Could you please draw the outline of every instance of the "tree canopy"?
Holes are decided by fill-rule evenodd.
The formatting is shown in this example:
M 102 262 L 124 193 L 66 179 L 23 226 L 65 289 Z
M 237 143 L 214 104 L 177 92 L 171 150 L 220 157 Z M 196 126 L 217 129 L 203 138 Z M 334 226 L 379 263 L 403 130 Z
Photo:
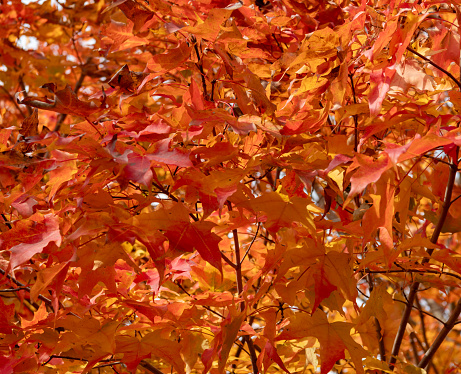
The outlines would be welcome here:
M 48 0 L 36 2 L 0 1 L 0 373 L 236 373 L 453 373 L 461 371 L 460 303 L 461 257 L 461 179 L 458 171 L 461 145 L 460 41 L 461 7 L 459 1 L 341 0 L 318 1 L 284 0 L 173 0 Z

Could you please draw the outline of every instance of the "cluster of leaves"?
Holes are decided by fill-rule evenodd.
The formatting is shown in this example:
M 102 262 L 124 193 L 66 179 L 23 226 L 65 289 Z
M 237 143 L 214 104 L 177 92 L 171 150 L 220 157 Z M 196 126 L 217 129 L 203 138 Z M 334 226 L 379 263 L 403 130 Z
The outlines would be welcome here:
M 22 3 L 16 0 L 0 0 L 0 373 L 249 373 L 276 372 L 407 373 L 450 373 L 460 370 L 461 342 L 459 331 L 461 263 L 461 185 L 458 172 L 459 147 L 461 143 L 460 42 L 461 8 L 458 1 L 343 0 L 339 1 L 243 0 L 233 3 L 221 0 L 68 0 Z

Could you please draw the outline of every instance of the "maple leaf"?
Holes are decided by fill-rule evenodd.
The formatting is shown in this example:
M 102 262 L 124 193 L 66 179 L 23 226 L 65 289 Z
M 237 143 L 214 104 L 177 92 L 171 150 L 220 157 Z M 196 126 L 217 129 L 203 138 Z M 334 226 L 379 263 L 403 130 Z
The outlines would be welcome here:
M 321 370 L 411 372 L 455 370 L 459 365 L 461 340 L 455 332 L 461 309 L 459 299 L 461 190 L 459 186 L 461 84 L 459 55 L 461 14 L 427 0 L 402 4 L 388 0 L 375 2 L 227 1 L 115 0 L 111 2 L 64 0 L 57 2 L 1 2 L 0 7 L 0 241 L 0 328 L 4 345 L 0 361 L 1 373 L 119 371 L 178 372 L 316 372 L 320 353 Z M 34 96 L 40 86 L 48 90 L 47 96 Z M 420 353 L 418 368 L 407 360 Z
M 64 89 L 56 91 L 56 87 L 54 83 L 47 83 L 46 85 L 42 86 L 54 94 L 54 100 L 51 100 L 46 97 L 44 98 L 26 97 L 22 100 L 18 100 L 19 104 L 27 105 L 35 108 L 53 111 L 64 114 L 72 114 L 77 116 L 88 117 L 102 109 L 93 102 L 87 102 L 79 100 L 76 94 L 68 84 Z
M 141 2 L 141 4 L 136 1 L 132 0 L 124 0 L 120 1 L 117 1 L 113 4 L 107 9 L 105 11 L 109 10 L 110 7 L 118 6 L 126 16 L 129 19 L 134 22 L 134 26 L 133 31 L 136 32 L 146 24 L 154 15 L 154 13 L 145 8 Z
M 133 30 L 134 24 L 130 19 L 126 24 L 124 23 L 118 22 L 111 19 L 111 23 L 105 27 L 104 31 L 106 36 L 113 40 L 113 43 L 110 48 L 110 52 L 115 52 L 121 50 L 132 48 L 149 43 L 146 39 L 134 36 L 133 35 Z
M 218 244 L 222 238 L 210 231 L 217 225 L 209 221 L 191 222 L 187 211 L 177 203 L 172 209 L 168 210 L 161 209 L 155 212 L 143 214 L 133 220 L 133 225 L 142 229 L 147 233 L 151 229 L 155 229 L 164 231 L 164 236 L 169 239 L 170 244 L 169 248 L 171 251 L 190 252 L 197 250 L 203 259 L 222 272 L 221 253 Z
M 134 93 L 138 87 L 142 82 L 148 75 L 147 73 L 137 72 L 130 71 L 128 65 L 125 64 L 122 68 L 117 71 L 109 81 L 108 83 L 112 88 L 119 87 L 122 92 Z
M 9 305 L 5 305 L 5 304 L 2 298 L 0 298 L 0 332 L 4 334 L 9 334 L 11 333 L 14 326 L 12 323 L 15 308 L 13 304 Z
M 216 226 L 211 222 L 206 221 L 200 222 L 185 223 L 171 227 L 165 232 L 165 236 L 169 239 L 171 248 L 172 250 L 191 251 L 191 249 L 196 249 L 203 259 L 222 272 L 221 255 L 218 244 L 222 240 L 219 236 L 211 232 L 211 229 Z
M 174 69 L 178 67 L 186 61 L 190 56 L 193 47 L 186 43 L 181 43 L 175 48 L 169 49 L 165 52 L 160 54 L 155 54 L 149 62 L 147 66 L 149 70 L 157 74 L 169 71 Z
M 189 26 L 182 29 L 182 31 L 188 32 L 197 36 L 212 40 L 216 38 L 221 29 L 221 26 L 226 19 L 228 19 L 232 12 L 232 10 L 226 9 L 211 9 L 206 20 L 204 21 L 197 17 L 197 22 L 195 26 Z
M 147 155 L 148 158 L 155 161 L 171 165 L 175 165 L 180 167 L 184 167 L 193 166 L 189 156 L 189 152 L 181 150 L 177 148 L 170 149 L 170 145 L 171 143 L 170 139 L 164 139 L 157 142 L 156 145 L 155 150 Z
M 30 259 L 36 254 L 42 252 L 46 246 L 53 242 L 59 247 L 62 239 L 59 227 L 59 221 L 52 213 L 44 215 L 36 213 L 26 220 L 22 221 L 9 231 L 0 234 L 0 247 L 4 250 L 9 250 L 11 254 L 9 265 L 11 269 L 14 269 Z
M 377 159 L 364 155 L 357 154 L 353 162 L 349 167 L 349 170 L 358 169 L 351 177 L 351 189 L 344 203 L 346 207 L 348 204 L 356 194 L 362 191 L 369 184 L 377 181 L 385 171 L 391 167 L 391 163 L 387 154 L 383 153 Z
M 329 323 L 327 318 L 324 312 L 317 310 L 311 317 L 304 313 L 298 313 L 290 319 L 290 324 L 275 340 L 285 340 L 298 339 L 305 336 L 312 336 L 318 339 L 320 345 L 321 373 L 325 374 L 329 372 L 337 360 L 341 359 L 345 357 L 345 349 L 349 352 L 355 365 L 355 368 L 358 373 L 364 373 L 361 359 L 367 356 L 367 352 L 358 344 L 354 341 L 350 335 L 351 324 L 340 322 Z
M 309 200 L 297 197 L 289 198 L 285 195 L 279 192 L 271 192 L 252 200 L 238 204 L 237 206 L 246 208 L 255 212 L 264 211 L 267 215 L 267 220 L 266 225 L 269 230 L 276 231 L 283 227 L 290 226 L 293 221 L 302 223 L 311 230 L 315 230 L 315 226 L 313 220 L 307 207 L 310 202 Z

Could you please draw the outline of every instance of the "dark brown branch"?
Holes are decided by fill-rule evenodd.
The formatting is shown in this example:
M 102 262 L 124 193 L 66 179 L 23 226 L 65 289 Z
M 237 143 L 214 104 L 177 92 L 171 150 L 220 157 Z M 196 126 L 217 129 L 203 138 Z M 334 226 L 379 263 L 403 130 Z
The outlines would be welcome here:
M 232 230 L 234 242 L 235 252 L 235 262 L 236 266 L 235 270 L 236 272 L 237 292 L 239 296 L 242 294 L 243 290 L 242 264 L 240 250 L 240 246 L 237 229 Z M 251 360 L 252 364 L 253 374 L 258 374 L 257 358 L 253 342 L 247 334 L 244 339 L 248 346 Z M 227 205 L 229 211 L 232 211 L 232 204 L 230 201 L 226 201 Z M 243 312 L 245 309 L 245 304 L 243 301 L 241 304 L 241 311 Z
M 12 226 L 10 222 L 6 217 L 3 212 L 2 214 L 1 212 L 1 215 L 5 222 L 3 223 L 10 229 L 12 229 Z
M 357 152 L 358 146 L 358 116 L 356 115 L 353 116 L 354 120 L 354 151 Z M 353 76 L 351 73 L 349 76 L 350 79 L 353 96 L 354 104 L 358 103 L 357 102 L 356 97 L 355 88 L 353 80 Z
M 4 275 L 11 281 L 20 287 L 18 290 L 25 290 L 29 292 L 30 294 L 31 290 L 30 287 L 29 287 L 17 280 L 12 277 L 8 274 L 2 269 L 0 269 L 0 273 Z M 37 297 L 48 305 L 48 306 L 53 307 L 53 305 L 52 300 L 51 300 L 40 294 Z M 72 312 L 68 313 L 80 319 L 82 317 L 80 317 Z M 60 307 L 63 309 L 65 309 L 61 302 L 58 302 Z M 35 308 L 38 309 L 38 305 L 34 305 Z
M 443 226 L 447 217 L 449 209 L 451 204 L 453 189 L 457 172 L 458 164 L 450 164 L 450 171 L 446 189 L 445 194 L 444 201 L 442 207 L 442 211 L 438 221 L 431 238 L 431 242 L 435 245 L 437 242 Z M 431 256 L 435 248 L 431 248 L 426 251 Z M 458 155 L 459 147 L 456 147 L 456 155 Z M 430 260 L 426 259 L 423 259 L 423 263 L 426 263 Z
M 272 33 L 272 37 L 273 37 L 277 45 L 281 52 L 282 53 L 284 53 L 284 51 L 282 47 L 276 37 L 274 33 Z
M 212 86 L 211 90 L 211 94 L 210 101 L 214 102 L 214 94 L 215 86 L 217 81 L 214 78 L 211 82 Z
M 144 360 L 143 359 L 140 363 L 141 366 L 145 369 L 146 369 L 155 374 L 164 374 L 164 373 L 146 361 Z
M 425 346 L 422 348 L 426 351 L 427 350 L 429 346 L 429 341 L 428 343 L 426 328 L 425 326 L 424 313 L 422 313 L 422 309 L 418 297 L 416 297 L 415 300 L 416 306 L 418 309 L 421 322 L 421 326 L 422 334 Z
M 255 347 L 253 342 L 250 337 L 251 336 L 246 335 L 245 340 L 248 346 L 253 370 L 253 374 L 258 374 L 257 359 Z
M 201 56 L 200 55 L 198 47 L 196 38 L 193 36 L 191 39 L 194 44 L 194 49 L 196 53 L 198 61 L 196 65 L 199 70 L 201 77 L 202 84 L 204 95 L 205 100 L 208 100 L 207 88 L 206 86 L 205 75 L 203 67 L 203 60 Z
M 221 251 L 221 256 L 224 261 L 233 268 L 236 269 L 236 264 L 235 264 L 225 255 Z
M 7 278 L 18 286 L 22 289 L 27 291 L 30 292 L 30 287 L 27 286 L 19 281 L 15 279 L 4 271 L 3 269 L 0 269 L 0 273 L 6 276 Z M 38 298 L 43 301 L 50 306 L 52 306 L 52 301 L 44 296 L 42 295 L 38 295 Z
M 459 299 L 457 304 L 446 323 L 433 342 L 418 365 L 419 368 L 426 368 L 430 362 L 432 358 L 438 349 L 445 339 L 448 334 L 453 328 L 461 312 L 461 299 Z
M 441 231 L 446 219 L 451 203 L 453 189 L 458 167 L 457 162 L 459 150 L 458 146 L 455 152 L 455 156 L 450 166 L 450 171 L 441 212 L 439 219 L 430 240 L 432 244 L 436 244 L 440 235 Z M 408 302 L 403 314 L 396 337 L 395 338 L 389 363 L 390 370 L 394 368 L 407 325 L 419 286 L 419 282 L 414 282 L 411 287 L 408 297 Z M 433 247 L 427 250 L 428 255 L 431 256 L 434 250 Z M 422 262 L 424 264 L 428 262 L 429 258 L 424 258 Z M 445 325 L 442 331 L 445 331 L 446 325 Z M 426 366 L 429 361 L 427 361 L 425 365 Z
M 425 346 L 418 337 L 416 333 L 414 333 L 413 336 L 420 347 L 425 353 L 430 345 L 428 344 Z M 438 374 L 438 371 L 432 360 L 429 363 L 429 370 L 431 367 L 435 374 Z M 418 298 L 415 298 L 416 302 L 419 303 Z M 419 363 L 419 360 L 418 361 Z

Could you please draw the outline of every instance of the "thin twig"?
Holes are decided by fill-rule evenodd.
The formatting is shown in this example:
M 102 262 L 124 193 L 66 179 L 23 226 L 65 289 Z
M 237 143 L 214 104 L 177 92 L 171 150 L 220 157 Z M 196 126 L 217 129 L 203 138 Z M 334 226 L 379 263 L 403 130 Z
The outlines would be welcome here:
M 417 296 L 415 299 L 415 303 L 419 311 L 420 318 L 421 322 L 421 326 L 422 334 L 425 345 L 424 350 L 427 350 L 429 346 L 428 340 L 427 338 L 427 334 L 425 326 L 424 313 L 422 313 L 422 310 L 419 299 Z
M 362 271 L 366 272 L 364 273 L 375 274 L 384 274 L 382 275 L 393 273 L 418 273 L 422 274 L 425 273 L 441 275 L 449 276 L 457 279 L 461 280 L 461 276 L 456 274 L 442 271 L 426 269 L 425 270 L 411 269 L 399 269 L 381 270 L 383 271 L 377 270 L 370 270 L 366 269 Z
M 2 214 L 1 212 L 1 215 L 5 222 L 3 223 L 10 229 L 12 229 L 12 226 L 9 220 L 8 221 L 6 217 L 3 212 Z
M 27 287 L 20 287 L 16 288 L 6 289 L 2 289 L 1 288 L 0 293 L 17 292 L 23 290 L 29 290 L 29 288 Z
M 257 229 L 255 234 L 247 250 L 241 260 L 241 262 L 242 264 L 245 258 L 248 254 L 257 237 L 258 233 L 261 224 L 262 223 L 258 222 Z
M 143 359 L 140 363 L 141 366 L 145 369 L 146 369 L 155 374 L 164 374 L 164 373 L 146 361 L 144 360 Z
M 444 324 L 444 321 L 433 315 L 421 309 L 419 309 L 415 306 L 413 304 L 412 308 L 421 312 L 422 313 L 427 315 L 433 318 L 442 324 Z M 361 294 L 367 299 L 369 299 L 369 296 L 368 296 L 360 290 L 360 288 L 356 287 L 357 291 Z M 403 304 L 408 305 L 408 302 L 406 301 L 401 300 L 397 299 L 394 299 L 392 300 Z
M 107 363 L 96 366 L 91 369 L 99 369 L 99 368 L 111 366 L 123 364 L 123 362 L 119 361 L 115 361 L 113 362 Z
M 357 152 L 358 146 L 358 115 L 353 115 L 354 121 L 354 151 Z M 350 74 L 349 77 L 350 79 L 353 96 L 354 104 L 357 104 L 355 89 L 354 83 L 353 80 L 353 74 Z
M 3 86 L 0 86 L 1 89 L 8 95 L 10 99 L 18 110 L 24 119 L 25 118 L 27 117 L 26 115 L 19 106 L 19 105 L 13 95 L 11 95 L 9 91 Z
M 450 78 L 451 78 L 456 85 L 461 89 L 461 82 L 457 79 L 449 72 L 437 64 L 433 62 L 428 58 L 419 53 L 409 46 L 406 49 L 424 60 L 428 63 L 444 73 L 445 74 Z
M 202 305 L 202 307 L 203 307 L 207 310 L 223 319 L 225 319 L 225 317 L 220 313 L 215 311 L 209 307 L 205 305 Z M 193 299 L 193 296 L 178 282 L 174 282 L 180 289 L 190 297 Z
M 21 74 L 19 77 L 18 81 L 20 86 L 21 86 L 21 90 L 24 92 L 24 96 L 27 97 L 27 92 L 25 84 L 23 79 L 23 75 Z M 32 115 L 33 111 L 31 107 L 27 105 L 26 108 L 29 115 L 29 116 Z
M 282 47 L 276 37 L 274 33 L 272 33 L 272 36 L 276 42 L 277 45 L 282 53 L 284 52 L 284 51 Z
M 3 269 L 0 269 L 0 273 L 4 275 L 11 281 L 20 287 L 21 290 L 25 290 L 29 292 L 30 294 L 31 290 L 30 287 L 27 286 L 19 281 L 15 279 L 4 271 Z M 53 305 L 52 300 L 51 300 L 40 294 L 37 297 L 51 307 L 53 307 Z M 68 313 L 80 319 L 81 317 L 77 315 L 72 312 Z M 61 302 L 58 301 L 59 306 L 63 309 L 65 309 Z M 36 307 L 38 310 L 38 306 L 33 306 Z
M 205 100 L 209 99 L 208 98 L 206 83 L 205 79 L 205 75 L 203 67 L 203 60 L 201 56 L 200 55 L 197 43 L 197 39 L 193 36 L 192 35 L 191 39 L 194 44 L 194 49 L 196 53 L 198 61 L 196 65 L 199 70 L 201 78 L 204 95 Z
M 166 195 L 176 202 L 179 202 L 179 199 L 175 196 L 173 195 L 166 189 L 161 185 L 154 182 L 152 182 L 152 185 L 157 188 L 160 192 Z M 189 213 L 189 216 L 196 222 L 200 220 L 191 213 Z
M 444 324 L 445 322 L 439 318 L 432 314 L 428 312 L 421 309 L 418 309 L 418 307 L 414 305 L 412 305 L 412 309 L 418 310 L 419 312 L 424 314 L 438 321 L 439 323 Z M 406 306 L 410 305 L 409 302 L 409 298 L 407 298 L 407 301 L 400 300 L 396 299 L 392 299 L 395 301 L 406 305 Z

